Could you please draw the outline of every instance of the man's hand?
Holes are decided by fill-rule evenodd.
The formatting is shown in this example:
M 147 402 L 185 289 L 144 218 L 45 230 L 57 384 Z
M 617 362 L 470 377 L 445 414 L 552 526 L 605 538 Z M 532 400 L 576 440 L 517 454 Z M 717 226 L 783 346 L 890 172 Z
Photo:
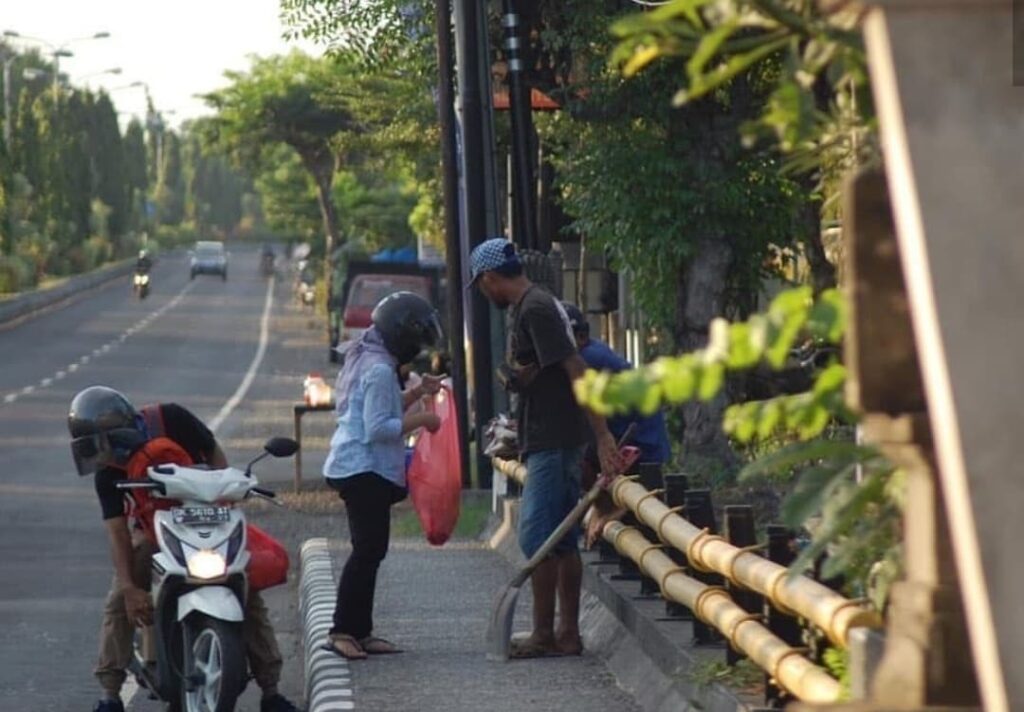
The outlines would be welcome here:
M 425 396 L 431 396 L 435 395 L 441 390 L 443 380 L 448 376 L 443 374 L 438 376 L 428 374 L 423 376 L 418 388 L 420 397 Z
M 124 598 L 126 611 L 128 619 L 136 626 L 141 627 L 151 624 L 153 617 L 153 608 L 150 594 L 138 587 L 132 585 L 124 588 L 122 591 Z
M 602 537 L 604 528 L 607 523 L 621 518 L 628 510 L 616 506 L 607 493 L 603 492 L 591 508 L 586 519 L 585 548 L 589 550 Z
M 601 466 L 601 474 L 607 477 L 614 477 L 620 474 L 624 468 L 624 464 L 620 450 L 614 436 L 607 430 L 598 436 L 597 443 L 598 456 Z

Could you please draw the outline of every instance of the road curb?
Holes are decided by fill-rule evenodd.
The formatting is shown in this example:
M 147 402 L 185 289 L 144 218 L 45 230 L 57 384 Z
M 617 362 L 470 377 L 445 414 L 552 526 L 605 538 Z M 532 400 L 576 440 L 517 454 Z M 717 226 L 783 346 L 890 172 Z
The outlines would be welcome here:
M 355 709 L 348 662 L 321 648 L 331 627 L 336 594 L 336 575 L 329 541 L 325 538 L 312 538 L 302 544 L 300 555 L 299 609 L 304 654 L 305 694 L 308 712 L 331 712 Z
M 135 259 L 127 259 L 68 279 L 59 285 L 48 289 L 38 289 L 0 302 L 0 328 L 6 327 L 32 316 L 44 310 L 67 301 L 84 293 L 104 285 L 113 280 L 130 274 L 134 267 Z

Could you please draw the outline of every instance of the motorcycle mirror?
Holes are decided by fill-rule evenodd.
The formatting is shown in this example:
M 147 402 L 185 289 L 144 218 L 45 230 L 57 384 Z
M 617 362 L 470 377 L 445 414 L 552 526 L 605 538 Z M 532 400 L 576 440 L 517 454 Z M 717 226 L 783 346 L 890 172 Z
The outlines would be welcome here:
M 283 437 L 273 437 L 265 443 L 264 448 L 267 453 L 275 457 L 280 458 L 290 457 L 298 451 L 299 447 L 298 443 L 294 439 Z

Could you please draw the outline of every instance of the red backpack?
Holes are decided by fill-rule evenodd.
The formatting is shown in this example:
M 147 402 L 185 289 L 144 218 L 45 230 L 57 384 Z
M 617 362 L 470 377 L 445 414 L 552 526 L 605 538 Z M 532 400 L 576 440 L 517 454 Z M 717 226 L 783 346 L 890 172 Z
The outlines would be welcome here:
M 133 454 L 125 466 L 125 470 L 129 480 L 141 480 L 146 478 L 150 467 L 169 464 L 188 466 L 195 464 L 193 459 L 185 449 L 165 435 L 162 414 L 159 404 L 142 407 L 141 413 L 146 423 L 151 439 Z M 147 490 L 131 490 L 130 500 L 132 504 L 130 514 L 141 528 L 150 542 L 155 545 L 154 513 L 158 510 L 167 510 L 179 504 L 174 500 L 153 497 Z

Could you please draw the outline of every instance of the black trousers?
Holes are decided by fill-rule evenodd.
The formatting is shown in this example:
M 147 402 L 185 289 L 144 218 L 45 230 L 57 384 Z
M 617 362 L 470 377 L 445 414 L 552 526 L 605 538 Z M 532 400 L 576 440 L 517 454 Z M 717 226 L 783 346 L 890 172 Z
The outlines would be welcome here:
M 345 502 L 349 524 L 352 550 L 340 577 L 331 634 L 348 634 L 359 640 L 370 635 L 373 629 L 373 607 L 378 567 L 388 551 L 390 532 L 390 507 L 405 497 L 407 491 L 375 473 L 368 472 L 341 479 L 328 478 L 328 482 Z

